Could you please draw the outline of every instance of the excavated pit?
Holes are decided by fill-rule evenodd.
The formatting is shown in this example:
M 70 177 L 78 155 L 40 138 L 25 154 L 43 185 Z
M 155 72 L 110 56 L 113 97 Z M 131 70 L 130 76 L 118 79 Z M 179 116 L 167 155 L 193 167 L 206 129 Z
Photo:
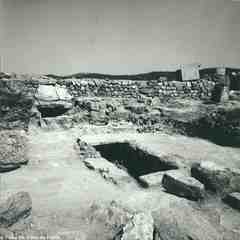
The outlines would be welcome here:
M 122 167 L 127 170 L 129 174 L 138 180 L 139 176 L 145 175 L 151 173 L 179 168 L 171 162 L 162 161 L 160 157 L 154 155 L 144 150 L 133 144 L 126 142 L 122 143 L 116 142 L 114 143 L 102 144 L 94 146 L 97 151 L 100 152 L 101 156 L 111 162 L 112 162 L 118 166 Z

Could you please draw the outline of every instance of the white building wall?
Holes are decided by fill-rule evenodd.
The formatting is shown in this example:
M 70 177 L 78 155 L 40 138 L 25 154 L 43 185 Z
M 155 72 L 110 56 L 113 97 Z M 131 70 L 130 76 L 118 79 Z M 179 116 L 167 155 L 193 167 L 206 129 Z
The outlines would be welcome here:
M 181 67 L 182 79 L 184 81 L 195 80 L 200 78 L 199 70 L 200 68 L 200 64 L 190 64 L 186 65 L 182 65 Z

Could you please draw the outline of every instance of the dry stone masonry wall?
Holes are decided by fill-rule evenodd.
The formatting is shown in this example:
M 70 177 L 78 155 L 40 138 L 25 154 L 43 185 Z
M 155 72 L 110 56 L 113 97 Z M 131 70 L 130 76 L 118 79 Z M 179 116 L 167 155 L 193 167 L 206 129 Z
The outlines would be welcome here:
M 239 106 L 231 103 L 223 107 L 229 113 L 226 118 L 222 119 L 222 111 L 216 109 L 218 105 L 207 105 L 203 103 L 211 99 L 214 91 L 218 85 L 214 78 L 209 77 L 186 81 L 160 76 L 161 77 L 137 79 L 127 78 L 117 79 L 104 77 L 87 77 L 79 78 L 75 77 L 33 76 L 23 76 L 0 74 L 0 129 L 28 129 L 29 123 L 35 126 L 51 128 L 70 128 L 82 123 L 88 123 L 96 125 L 105 125 L 111 122 L 129 122 L 135 125 L 139 131 L 158 131 L 166 128 L 165 126 L 189 135 L 198 135 L 206 132 L 208 137 L 209 129 L 213 129 L 213 135 L 220 139 L 227 136 L 239 142 Z M 205 119 L 209 112 L 215 116 L 216 111 L 221 112 L 216 118 Z M 223 131 L 220 135 L 214 133 Z M 195 104 L 194 99 L 200 102 Z M 203 126 L 199 123 L 203 121 Z M 221 124 L 216 124 L 220 121 Z
M 61 78 L 45 76 L 35 76 L 8 74 L 0 73 L 0 129 L 16 129 L 14 128 L 27 129 L 31 117 L 39 117 L 38 111 L 41 110 L 42 117 L 54 117 L 65 113 L 73 108 L 74 101 L 78 105 L 78 99 L 87 97 L 102 98 L 109 98 L 136 101 L 146 105 L 146 99 L 157 99 L 165 101 L 177 98 L 210 99 L 215 83 L 208 79 L 201 79 L 189 81 L 178 81 L 170 79 L 166 77 L 160 77 L 146 80 L 142 79 L 138 80 L 126 79 L 92 78 Z M 124 104 L 122 100 L 117 108 L 121 110 L 116 119 L 120 120 L 122 114 L 124 116 L 124 120 L 129 119 Z M 97 111 L 93 110 L 90 114 L 95 116 Z M 75 109 L 74 114 L 80 110 Z M 105 117 L 101 117 L 104 121 L 105 123 Z M 134 102 L 132 105 L 136 105 Z
M 108 97 L 116 97 L 133 98 L 137 98 L 142 95 L 149 97 L 158 97 L 162 99 L 180 97 L 188 97 L 196 99 L 210 98 L 212 90 L 215 84 L 214 82 L 206 79 L 202 79 L 191 81 L 168 81 L 164 78 L 160 78 L 159 80 L 140 81 L 128 80 L 118 80 L 96 79 L 69 79 L 63 80 L 58 82 L 58 84 L 66 86 L 74 97 L 85 96 Z

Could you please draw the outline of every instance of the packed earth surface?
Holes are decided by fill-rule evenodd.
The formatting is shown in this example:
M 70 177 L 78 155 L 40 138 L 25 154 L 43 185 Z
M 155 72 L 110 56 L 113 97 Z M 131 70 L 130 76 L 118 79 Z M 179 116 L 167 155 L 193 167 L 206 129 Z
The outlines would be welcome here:
M 165 86 L 165 79 L 151 81 L 150 86 L 130 80 L 121 88 L 113 81 L 108 85 L 100 79 L 98 88 L 95 80 L 83 79 L 60 80 L 53 76 L 42 76 L 36 79 L 19 80 L 17 76 L 2 73 L 0 85 L 0 235 L 6 239 L 13 239 L 17 237 L 24 239 L 134 240 L 240 240 L 240 103 L 237 97 L 218 103 L 211 101 L 210 95 L 215 83 L 206 78 L 181 85 L 179 80 Z M 153 88 L 154 81 L 159 84 L 157 90 L 167 91 L 171 99 L 165 101 L 149 90 Z M 105 86 L 114 88 L 117 96 L 110 96 Z M 126 88 L 126 96 L 121 92 Z M 103 96 L 101 91 L 108 93 Z M 91 95 L 94 90 L 98 91 Z

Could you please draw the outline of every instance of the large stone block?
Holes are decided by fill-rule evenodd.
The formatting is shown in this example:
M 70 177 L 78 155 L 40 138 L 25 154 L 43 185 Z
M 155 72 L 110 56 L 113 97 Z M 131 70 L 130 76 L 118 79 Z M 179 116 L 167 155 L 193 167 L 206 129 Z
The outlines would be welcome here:
M 85 239 L 99 240 L 114 239 L 114 238 L 119 231 L 120 227 L 125 226 L 131 218 L 132 216 L 132 212 L 125 208 L 115 201 L 110 202 L 112 203 L 105 202 L 105 203 L 98 202 L 96 205 L 96 203 L 92 204 L 89 210 L 87 210 L 86 215 L 86 226 L 84 230 L 88 236 L 89 237 Z M 82 238 L 76 238 L 80 240 Z
M 60 100 L 65 101 L 71 101 L 72 97 L 69 93 L 68 94 L 67 88 L 61 86 L 55 85 L 57 86 L 47 85 L 39 85 L 39 87 L 35 96 L 39 101 L 56 101 Z
M 185 200 L 175 204 L 171 204 L 170 206 L 166 206 L 167 204 L 152 213 L 158 237 L 154 239 L 167 240 L 222 240 L 222 233 L 207 219 L 205 215 L 199 211 L 196 210 L 192 207 Z
M 0 204 L 0 226 L 3 227 L 8 227 L 12 225 L 22 218 L 25 218 L 30 215 L 32 207 L 32 202 L 30 197 L 28 193 L 26 192 L 18 192 L 18 193 L 14 195 L 9 197 L 4 203 Z
M 164 187 L 167 191 L 168 192 L 174 194 L 178 196 L 187 198 L 191 200 L 198 200 L 203 198 L 204 196 L 204 185 L 202 184 L 197 180 L 191 177 L 187 176 L 181 172 L 177 170 L 175 171 L 170 171 L 164 174 L 162 181 L 163 188 Z
M 234 191 L 240 191 L 240 170 L 236 169 L 231 169 L 220 166 L 212 162 L 208 161 L 204 161 L 202 162 L 193 164 L 192 168 L 191 169 L 191 175 L 197 179 L 204 184 L 206 188 L 213 191 L 221 194 L 225 194 Z
M 67 88 L 61 86 L 55 85 L 57 86 L 49 85 L 40 85 L 37 92 L 35 96 L 36 100 L 35 103 L 38 109 L 42 114 L 43 117 L 53 117 L 61 115 L 73 107 L 72 98 L 73 98 L 69 93 L 67 89 Z
M 239 210 L 240 210 L 240 192 L 235 192 L 230 194 L 229 194 L 222 200 L 225 202 L 230 205 L 230 206 Z
M 27 141 L 26 137 L 23 131 L 9 130 L 3 130 L 5 131 L 0 131 L 0 172 L 3 172 L 13 170 L 19 168 L 22 164 L 26 164 L 28 162 L 26 145 Z

